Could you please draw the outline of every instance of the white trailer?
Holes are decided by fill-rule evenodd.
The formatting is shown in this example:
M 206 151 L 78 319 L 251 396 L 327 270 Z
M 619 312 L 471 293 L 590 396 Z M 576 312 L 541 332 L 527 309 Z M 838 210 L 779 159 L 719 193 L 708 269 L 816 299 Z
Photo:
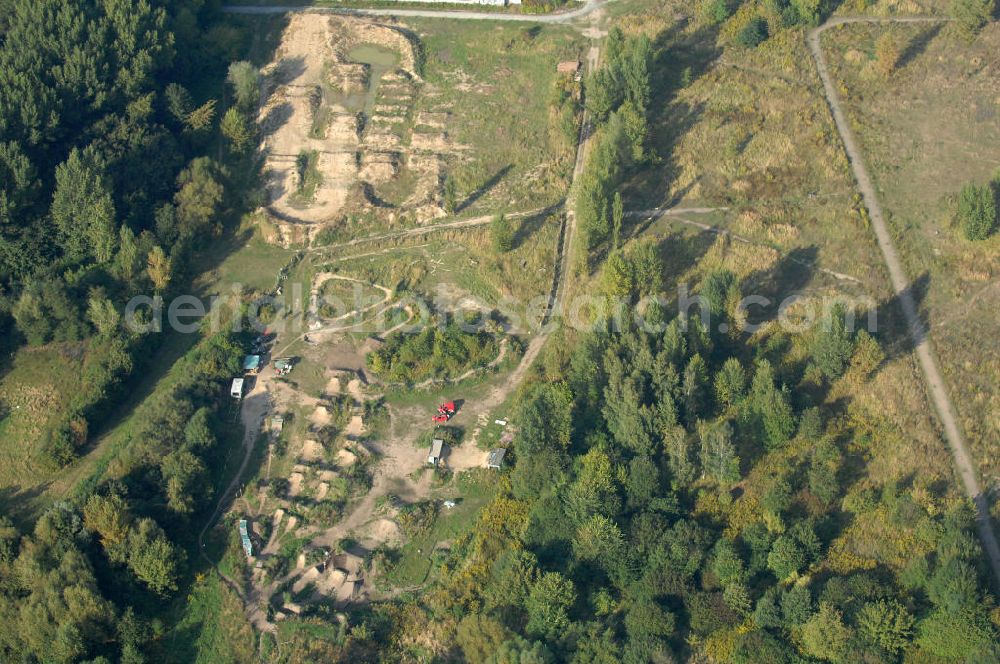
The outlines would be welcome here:
M 436 466 L 440 461 L 442 454 L 444 441 L 441 439 L 434 439 L 432 442 L 432 448 L 427 460 L 429 465 Z

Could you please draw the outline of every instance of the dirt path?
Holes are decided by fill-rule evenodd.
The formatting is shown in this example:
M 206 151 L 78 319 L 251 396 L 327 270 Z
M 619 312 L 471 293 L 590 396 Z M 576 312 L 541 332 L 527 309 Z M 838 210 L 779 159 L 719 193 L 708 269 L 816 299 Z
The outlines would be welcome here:
M 542 330 L 529 343 L 521 360 L 504 384 L 495 388 L 480 402 L 484 416 L 478 417 L 477 426 L 470 434 L 470 443 L 475 445 L 483 428 L 488 422 L 488 414 L 503 403 L 508 397 L 524 380 L 528 371 L 537 358 L 554 328 L 548 324 L 555 314 L 561 311 L 571 272 L 570 262 L 572 255 L 572 248 L 576 232 L 576 217 L 571 201 L 567 201 L 563 226 L 561 234 L 557 268 L 555 272 L 549 310 L 546 314 Z M 582 174 L 586 164 L 586 157 L 589 152 L 590 140 L 593 129 L 589 115 L 585 109 L 580 128 L 577 150 L 572 179 L 571 190 Z M 595 71 L 599 61 L 599 48 L 596 44 L 591 46 L 588 52 L 586 67 L 588 71 Z
M 606 3 L 599 0 L 589 0 L 582 6 L 572 10 L 558 13 L 534 15 L 462 10 L 427 10 L 405 9 L 323 8 L 308 6 L 259 6 L 229 5 L 222 8 L 224 12 L 230 13 L 264 15 L 307 11 L 358 16 L 383 16 L 437 18 L 467 20 L 477 20 L 542 23 L 565 23 L 587 15 Z
M 426 413 L 413 408 L 403 411 L 390 413 L 392 423 L 387 441 L 375 450 L 383 456 L 369 492 L 344 519 L 312 540 L 313 545 L 330 547 L 349 533 L 358 530 L 374 519 L 378 499 L 394 490 L 402 490 L 415 498 L 426 497 L 430 489 L 425 476 L 415 483 L 407 475 L 426 465 L 425 451 L 414 447 L 419 430 L 410 424 L 417 419 L 426 417 Z M 477 426 L 460 450 L 454 450 L 454 462 L 470 463 L 479 433 L 490 412 L 503 403 L 512 391 L 521 384 L 551 333 L 551 326 L 545 326 L 531 341 L 517 366 L 502 384 L 493 389 L 487 397 L 464 407 L 457 417 L 464 419 L 475 418 Z M 555 274 L 549 316 L 559 305 L 569 273 L 568 264 L 575 223 L 571 209 L 568 205 L 558 255 L 558 266 Z M 590 130 L 589 119 L 585 117 L 581 130 L 573 181 L 582 173 Z M 596 62 L 597 54 L 594 46 L 590 59 L 592 67 Z M 495 361 L 502 361 L 503 353 Z
M 227 488 L 219 498 L 216 508 L 199 533 L 197 540 L 199 550 L 203 559 L 215 568 L 220 577 L 239 597 L 249 604 L 240 584 L 226 576 L 218 567 L 217 563 L 209 558 L 204 550 L 204 535 L 214 524 L 243 480 L 243 475 L 248 465 L 271 404 L 269 389 L 270 380 L 274 377 L 273 369 L 267 365 L 257 377 L 253 390 L 243 397 L 240 412 L 240 421 L 245 432 L 242 441 L 243 457 L 240 466 Z M 255 609 L 249 616 L 256 628 L 262 631 L 275 632 L 278 626 L 266 620 L 266 615 Z
M 346 325 L 336 325 L 338 322 L 361 316 L 381 306 L 383 313 L 392 307 L 392 291 L 384 286 L 349 277 L 328 273 L 319 273 L 315 278 L 310 293 L 310 304 L 305 318 L 309 322 L 307 331 L 301 333 L 286 341 L 284 345 L 274 353 L 275 357 L 283 355 L 296 343 L 311 337 L 315 338 L 345 332 L 367 324 L 371 321 L 363 319 Z M 360 309 L 353 310 L 324 322 L 318 318 L 318 294 L 322 284 L 332 279 L 347 281 L 366 285 L 381 291 L 384 296 L 382 300 L 368 305 Z M 408 323 L 409 319 L 391 329 L 397 329 Z M 408 306 L 406 310 L 412 319 L 413 313 Z
M 916 354 L 934 405 L 953 455 L 955 466 L 968 496 L 974 501 L 977 511 L 976 521 L 978 532 L 998 585 L 1000 585 L 1000 551 L 990 518 L 988 502 L 980 487 L 973 462 L 959 425 L 943 378 L 938 368 L 926 329 L 921 321 L 910 289 L 910 285 L 886 223 L 874 184 L 864 163 L 862 152 L 854 136 L 829 69 L 821 44 L 821 36 L 827 30 L 836 26 L 851 23 L 910 23 L 939 22 L 943 19 L 927 18 L 878 18 L 848 17 L 831 20 L 808 34 L 808 43 L 824 88 L 824 92 L 867 209 L 896 294 L 899 299 L 915 346 Z
M 215 523 L 244 479 L 244 474 L 252 456 L 265 419 L 274 401 L 289 401 L 287 394 L 283 400 L 281 392 L 291 388 L 273 381 L 277 374 L 271 365 L 266 365 L 255 380 L 253 389 L 243 397 L 240 408 L 240 421 L 244 430 L 242 443 L 243 457 L 239 467 L 226 489 L 219 498 L 215 509 L 198 534 L 198 545 L 202 558 L 216 569 L 223 581 L 244 601 L 249 619 L 259 631 L 276 632 L 276 624 L 268 620 L 266 612 L 259 608 L 261 594 L 257 588 L 252 588 L 246 596 L 240 584 L 223 574 L 216 562 L 210 559 L 204 551 L 204 536 Z M 391 292 L 383 287 L 375 286 L 385 292 L 385 300 L 372 306 L 377 306 L 387 303 L 391 298 Z M 300 394 L 294 394 L 300 403 L 312 400 L 314 408 L 318 401 Z M 324 332 L 351 329 L 355 324 L 336 328 L 324 328 L 320 331 Z M 352 312 L 338 319 L 344 318 L 359 312 Z M 293 340 L 281 350 L 286 350 Z
M 444 230 L 479 226 L 489 224 L 496 218 L 497 214 L 490 214 L 456 221 L 431 224 L 380 235 L 359 237 L 345 242 L 310 248 L 308 252 L 317 254 L 367 243 L 407 238 Z M 509 213 L 505 213 L 505 217 L 510 220 L 542 213 L 547 209 L 545 208 L 539 208 L 531 210 Z
M 390 431 L 384 442 L 373 443 L 373 450 L 382 456 L 369 491 L 342 520 L 312 538 L 311 546 L 331 547 L 350 533 L 360 533 L 379 518 L 377 511 L 379 499 L 391 493 L 409 500 L 426 498 L 430 493 L 430 474 L 426 472 L 415 481 L 411 476 L 417 469 L 426 467 L 426 450 L 416 448 L 414 444 L 420 430 L 412 424 L 428 415 L 420 409 L 411 408 L 398 411 L 390 410 Z M 546 323 L 529 344 L 521 360 L 502 385 L 498 385 L 484 398 L 463 407 L 456 417 L 460 420 L 474 419 L 477 424 L 470 436 L 460 448 L 454 449 L 446 460 L 453 471 L 482 466 L 487 454 L 476 447 L 478 437 L 491 412 L 502 404 L 523 381 L 554 328 Z M 557 262 L 545 324 L 560 307 L 569 277 L 569 263 L 573 238 L 575 234 L 575 217 L 571 206 L 567 203 L 557 251 Z M 592 128 L 586 112 L 581 126 L 573 178 L 574 183 L 583 171 Z M 273 591 L 288 579 L 299 575 L 302 570 L 297 570 L 263 588 L 255 588 L 251 595 L 260 603 L 266 602 Z M 592 46 L 588 55 L 588 67 L 595 67 L 599 56 L 598 47 Z M 451 226 L 489 222 L 493 216 L 480 220 L 455 221 Z M 505 347 L 495 362 L 500 363 L 504 358 Z M 426 229 L 415 229 L 408 234 L 418 234 Z
M 737 242 L 750 245 L 772 247 L 737 234 L 725 228 L 687 219 L 678 215 L 686 213 L 693 214 L 705 214 L 717 211 L 725 211 L 730 208 L 721 207 L 719 208 L 660 208 L 649 210 L 627 212 L 627 216 L 638 216 L 647 217 L 651 220 L 658 216 L 663 217 L 669 217 L 676 222 L 698 228 L 706 232 L 726 236 Z M 812 263 L 790 257 L 786 253 L 785 257 L 794 262 L 814 268 L 839 280 L 861 283 L 861 280 L 855 277 L 828 269 L 815 267 Z

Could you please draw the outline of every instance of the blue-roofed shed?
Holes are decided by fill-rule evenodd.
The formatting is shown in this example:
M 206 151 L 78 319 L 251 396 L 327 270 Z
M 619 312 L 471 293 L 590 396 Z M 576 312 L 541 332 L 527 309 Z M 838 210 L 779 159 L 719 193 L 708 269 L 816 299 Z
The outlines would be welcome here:
M 254 374 L 259 372 L 261 364 L 261 355 L 248 355 L 244 357 L 243 366 L 243 371 Z

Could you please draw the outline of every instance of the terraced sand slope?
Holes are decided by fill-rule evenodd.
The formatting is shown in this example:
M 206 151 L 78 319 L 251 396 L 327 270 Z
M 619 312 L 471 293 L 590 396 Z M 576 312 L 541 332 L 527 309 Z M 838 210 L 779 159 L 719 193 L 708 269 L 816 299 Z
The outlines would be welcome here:
M 344 109 L 330 108 L 329 124 L 325 132 L 314 126 L 325 79 L 329 74 L 326 64 L 336 60 L 330 20 L 312 15 L 301 14 L 293 16 L 284 34 L 277 58 L 265 71 L 270 84 L 268 101 L 261 111 L 260 122 L 264 136 L 262 148 L 266 161 L 266 186 L 272 210 L 276 215 L 290 220 L 319 221 L 335 214 L 343 205 L 350 187 L 356 178 L 355 155 L 358 146 L 357 117 Z M 299 202 L 294 199 L 300 188 L 300 153 L 316 151 L 316 168 L 321 178 L 310 197 Z M 359 86 L 364 81 L 364 70 L 358 65 L 347 80 L 356 79 Z
M 329 16 L 312 13 L 295 13 L 290 19 L 274 62 L 265 68 L 267 101 L 261 110 L 259 120 L 264 138 L 261 147 L 265 160 L 266 182 L 270 210 L 279 220 L 291 223 L 316 223 L 334 218 L 344 207 L 351 190 L 359 179 L 359 164 L 367 165 L 369 178 L 380 170 L 376 163 L 393 162 L 390 156 L 365 155 L 366 152 L 389 151 L 397 146 L 369 146 L 362 143 L 361 130 L 362 118 L 356 104 L 369 92 L 369 67 L 349 61 L 348 52 L 360 43 L 382 45 L 399 53 L 400 63 L 394 77 L 414 78 L 415 50 L 405 35 L 392 27 L 361 19 Z

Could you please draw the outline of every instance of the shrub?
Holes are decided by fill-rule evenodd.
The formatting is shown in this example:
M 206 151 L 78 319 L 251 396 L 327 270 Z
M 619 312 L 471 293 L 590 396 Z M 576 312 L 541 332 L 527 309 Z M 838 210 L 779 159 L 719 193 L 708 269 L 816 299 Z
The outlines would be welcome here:
M 493 221 L 491 225 L 491 238 L 494 250 L 498 253 L 504 253 L 508 252 L 513 248 L 514 232 L 510 223 L 503 214 L 499 214 Z
M 767 39 L 769 35 L 767 21 L 761 17 L 756 17 L 749 21 L 738 34 L 736 40 L 739 45 L 748 48 L 752 48 L 756 47 Z
M 730 0 L 702 0 L 699 5 L 698 12 L 702 19 L 711 24 L 718 24 L 726 20 L 732 14 L 732 8 Z
M 492 335 L 482 332 L 465 332 L 458 325 L 452 324 L 442 329 L 430 324 L 417 334 L 395 333 L 388 338 L 385 345 L 368 356 L 368 366 L 378 377 L 392 382 L 413 383 L 429 378 L 446 379 L 454 378 L 470 368 L 485 366 L 499 354 L 499 344 Z
M 990 236 L 996 228 L 998 220 L 998 215 L 995 192 L 990 184 L 979 186 L 972 184 L 966 184 L 959 194 L 958 211 L 959 218 L 965 237 L 971 241 L 983 240 Z
M 968 39 L 974 39 L 977 34 L 989 21 L 995 8 L 995 0 L 953 0 L 951 11 L 960 32 Z

